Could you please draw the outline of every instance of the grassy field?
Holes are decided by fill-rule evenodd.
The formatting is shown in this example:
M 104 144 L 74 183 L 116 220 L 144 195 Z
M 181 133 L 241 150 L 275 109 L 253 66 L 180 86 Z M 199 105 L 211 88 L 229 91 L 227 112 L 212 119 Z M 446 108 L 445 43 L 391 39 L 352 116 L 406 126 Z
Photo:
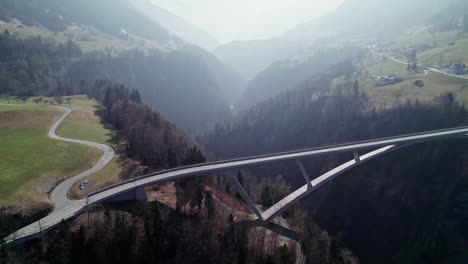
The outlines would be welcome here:
M 468 64 L 468 37 L 465 37 L 454 42 L 454 45 L 445 45 L 435 48 L 424 51 L 418 54 L 418 59 L 422 65 L 428 65 L 438 67 L 442 67 L 452 63 L 463 63 Z
M 73 111 L 64 121 L 59 127 L 57 132 L 60 136 L 97 142 L 115 147 L 115 141 L 113 141 L 115 134 L 115 132 L 101 124 L 101 118 L 94 113 L 100 107 L 98 102 L 85 96 L 72 96 L 70 105 Z M 91 181 L 96 181 L 96 186 L 88 191 L 93 191 L 99 188 L 115 183 L 119 181 L 119 175 L 122 170 L 123 165 L 121 160 L 124 157 L 116 156 L 103 170 L 92 175 L 81 181 L 82 182 L 86 180 Z M 81 193 L 85 193 L 78 190 L 79 182 L 73 188 L 71 194 L 75 197 L 79 197 Z
M 426 26 L 418 26 L 409 29 L 407 34 L 403 34 L 398 37 L 384 48 L 391 49 L 402 49 L 415 48 L 419 49 L 422 48 L 426 48 L 431 45 L 437 46 L 441 46 L 446 44 L 451 41 L 457 38 L 457 32 L 455 31 L 435 32 L 431 32 L 430 28 Z
M 119 182 L 119 175 L 123 170 L 125 159 L 123 156 L 115 156 L 109 164 L 102 170 L 76 183 L 72 188 L 69 193 L 70 196 L 77 199 L 81 198 L 85 198 L 87 193 L 93 192 L 102 188 Z M 94 186 L 85 190 L 80 190 L 79 187 L 81 183 L 86 181 L 93 182 L 97 183 Z
M 369 74 L 374 75 L 396 75 L 403 78 L 407 79 L 415 77 L 421 74 L 407 71 L 406 66 L 391 60 L 375 54 L 370 54 L 368 58 L 363 61 L 363 66 L 365 70 L 369 72 Z
M 419 65 L 440 68 L 453 63 L 463 63 L 468 64 L 468 34 L 464 33 L 459 33 L 455 30 L 442 32 L 433 32 L 426 26 L 421 26 L 410 29 L 410 34 L 404 34 L 398 37 L 392 42 L 381 47 L 386 53 L 402 60 L 406 61 L 407 59 L 403 53 L 408 52 L 413 49 L 418 50 L 417 55 L 418 63 Z
M 103 34 L 96 33 L 92 33 L 82 29 L 74 27 L 68 27 L 64 32 L 53 32 L 41 27 L 31 26 L 33 27 L 26 26 L 19 28 L 13 23 L 7 23 L 0 20 L 0 33 L 2 33 L 6 30 L 13 34 L 15 34 L 18 38 L 25 39 L 33 37 L 41 37 L 45 39 L 52 39 L 60 43 L 64 43 L 69 39 L 76 43 L 80 47 L 83 52 L 101 51 L 108 50 L 112 50 L 116 52 L 125 50 L 138 48 L 142 46 L 142 45 L 149 48 L 161 48 L 157 42 L 141 38 L 133 35 L 132 40 L 125 40 Z
M 29 102 L 25 104 L 12 106 L 0 105 L 0 158 L 0 202 L 0 206 L 29 202 L 47 201 L 47 193 L 54 184 L 61 178 L 74 175 L 92 166 L 99 159 L 100 151 L 83 146 L 50 139 L 47 135 L 49 128 L 62 112 L 46 106 L 36 106 Z
M 132 47 L 133 46 L 121 40 L 105 38 L 105 37 L 94 35 L 79 29 L 70 27 L 66 31 L 60 32 L 53 32 L 44 28 L 36 27 L 31 27 L 25 26 L 19 29 L 14 23 L 7 23 L 0 21 L 0 32 L 2 33 L 6 30 L 22 39 L 40 36 L 45 39 L 53 39 L 60 43 L 65 43 L 69 39 L 73 40 L 84 52 L 89 52 L 101 50 L 104 50 L 111 47 L 117 50 L 124 50 Z
M 9 102 L 4 98 L 0 98 L 0 144 L 5 147 L 0 148 L 0 156 L 8 158 L 0 160 L 0 171 L 4 172 L 0 176 L 0 206 L 33 201 L 47 201 L 47 192 L 52 188 L 59 178 L 72 176 L 94 165 L 101 155 L 99 151 L 88 147 L 49 139 L 47 133 L 53 123 L 59 116 L 61 111 L 41 103 L 37 104 L 33 102 L 31 98 L 24 103 L 16 100 L 10 100 L 10 105 L 1 105 Z M 57 130 L 57 134 L 64 137 L 86 140 L 101 143 L 115 147 L 113 140 L 115 132 L 101 124 L 101 119 L 95 113 L 99 106 L 98 102 L 85 96 L 72 96 L 70 105 L 63 104 L 70 107 L 74 110 L 62 123 Z M 102 171 L 92 175 L 85 180 L 96 181 L 96 185 L 92 190 L 114 183 L 118 182 L 125 158 L 117 155 Z M 81 194 L 76 187 L 75 193 Z
M 70 138 L 86 140 L 109 145 L 112 145 L 112 139 L 115 133 L 101 125 L 101 118 L 94 113 L 100 108 L 98 102 L 85 96 L 72 96 L 70 105 L 66 104 L 65 106 L 70 106 L 73 110 L 71 114 L 65 119 L 59 127 L 57 133 L 59 135 Z
M 454 92 L 457 98 L 460 102 L 468 105 L 468 80 L 465 80 L 431 72 L 426 75 L 423 73 L 408 72 L 405 65 L 389 60 L 385 60 L 380 56 L 371 54 L 361 63 L 362 69 L 362 74 L 356 74 L 351 79 L 357 79 L 365 92 L 370 96 L 373 103 L 377 106 L 390 106 L 399 103 L 403 103 L 408 99 L 418 99 L 422 101 L 431 101 L 436 97 L 446 92 Z M 390 74 L 398 75 L 405 81 L 392 85 L 377 87 L 375 81 L 370 77 L 373 75 L 392 75 Z M 416 80 L 420 80 L 424 81 L 424 87 L 419 87 L 414 84 Z M 343 77 L 334 81 L 334 85 L 345 82 Z

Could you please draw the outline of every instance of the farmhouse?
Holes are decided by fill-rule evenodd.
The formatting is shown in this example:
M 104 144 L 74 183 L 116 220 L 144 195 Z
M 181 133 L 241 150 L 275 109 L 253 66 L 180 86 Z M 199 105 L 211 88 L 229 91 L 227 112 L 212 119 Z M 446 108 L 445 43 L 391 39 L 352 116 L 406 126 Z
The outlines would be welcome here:
M 389 75 L 387 76 L 379 76 L 376 78 L 376 82 L 378 86 L 384 86 L 393 84 L 398 83 L 404 80 L 401 78 L 395 75 Z
M 465 73 L 465 71 L 466 65 L 464 64 L 453 63 L 447 67 L 447 72 L 451 74 L 460 75 L 466 74 Z

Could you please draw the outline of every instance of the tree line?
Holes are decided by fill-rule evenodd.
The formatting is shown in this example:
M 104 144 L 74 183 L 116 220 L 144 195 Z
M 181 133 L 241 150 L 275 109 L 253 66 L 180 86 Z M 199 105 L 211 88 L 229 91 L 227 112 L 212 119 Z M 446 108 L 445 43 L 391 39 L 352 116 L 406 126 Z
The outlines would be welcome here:
M 464 244 L 467 239 L 467 217 L 463 210 L 467 203 L 466 153 L 467 141 L 451 139 L 416 145 L 393 152 L 382 158 L 364 164 L 348 172 L 312 194 L 300 203 L 319 226 L 329 233 L 333 242 L 346 246 L 364 263 L 441 263 L 450 260 L 466 261 Z M 198 139 L 206 148 L 220 157 L 227 158 L 278 152 L 386 137 L 467 125 L 466 108 L 457 99 L 454 93 L 444 93 L 430 101 L 408 100 L 392 106 L 375 106 L 356 80 L 348 79 L 343 84 L 320 91 L 312 82 L 309 87 L 284 93 L 256 106 L 225 123 L 219 124 Z M 250 173 L 258 178 L 282 175 L 287 184 L 294 189 L 305 184 L 298 168 L 292 161 L 250 168 Z M 304 159 L 303 163 L 310 177 L 314 178 L 353 158 L 352 153 L 333 155 Z M 268 205 L 282 197 L 266 197 L 262 200 Z M 315 82 L 319 86 L 330 84 L 328 79 Z M 250 176 L 243 180 L 260 182 Z M 311 246 L 312 240 L 302 246 Z M 457 251 L 448 250 L 450 246 Z M 283 214 L 288 218 L 292 214 Z
M 105 79 L 127 84 L 138 89 L 147 104 L 152 107 L 156 107 L 162 114 L 185 129 L 193 131 L 207 125 L 228 115 L 227 102 L 223 96 L 221 87 L 218 83 L 219 76 L 224 70 L 213 66 L 213 62 L 203 52 L 196 49 L 186 48 L 169 52 L 154 49 L 142 50 L 115 51 L 111 49 L 83 54 L 80 47 L 70 39 L 61 44 L 53 39 L 46 39 L 38 36 L 22 39 L 6 31 L 0 36 L 0 96 L 22 97 L 39 96 L 60 96 L 82 94 L 87 91 L 83 84 L 91 83 L 101 79 Z
M 64 43 L 58 43 L 52 40 L 36 37 L 21 39 L 5 30 L 0 36 L 0 95 L 15 96 L 32 96 L 41 95 L 45 96 L 64 95 L 78 92 L 72 90 L 73 88 L 66 79 L 64 74 L 72 59 L 82 55 L 80 48 L 73 42 L 69 40 Z
M 205 158 L 200 150 L 185 133 L 180 130 L 172 123 L 168 121 L 160 114 L 142 103 L 141 97 L 139 91 L 135 89 L 130 89 L 121 84 L 110 81 L 98 80 L 92 85 L 88 87 L 89 96 L 98 100 L 104 106 L 104 110 L 100 112 L 105 122 L 109 123 L 115 128 L 125 137 L 126 145 L 126 152 L 127 156 L 135 160 L 139 161 L 142 165 L 154 168 L 170 168 L 204 162 Z

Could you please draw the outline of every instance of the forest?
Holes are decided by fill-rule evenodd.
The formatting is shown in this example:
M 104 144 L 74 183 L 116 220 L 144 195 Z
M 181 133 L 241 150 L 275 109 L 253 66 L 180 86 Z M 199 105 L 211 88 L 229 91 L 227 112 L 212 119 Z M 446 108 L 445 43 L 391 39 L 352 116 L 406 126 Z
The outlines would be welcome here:
M 134 89 L 130 89 L 118 83 L 102 80 L 98 80 L 94 84 L 86 88 L 90 97 L 96 99 L 101 102 L 104 108 L 100 113 L 104 121 L 112 126 L 119 131 L 120 136 L 124 136 L 126 144 L 125 154 L 134 160 L 139 161 L 141 165 L 146 166 L 153 169 L 170 168 L 199 163 L 205 161 L 203 154 L 185 133 L 180 130 L 172 123 L 168 121 L 161 115 L 143 104 L 138 90 Z
M 6 30 L 0 36 L 0 95 L 7 96 L 31 96 L 38 95 L 49 96 L 71 94 L 77 91 L 71 90 L 72 86 L 65 80 L 64 75 L 71 59 L 79 57 L 82 55 L 81 49 L 71 41 L 61 44 L 51 40 L 47 40 L 39 37 L 20 39 Z
M 376 25 L 363 22 L 378 16 L 379 12 L 370 12 L 365 16 L 356 16 L 355 11 L 367 4 L 378 10 L 382 8 L 371 1 L 350 1 L 352 12 L 344 10 L 325 17 L 321 24 L 303 24 L 304 28 L 313 29 L 318 25 L 333 29 L 338 16 L 348 15 L 351 19 L 345 26 L 350 32 L 381 31 L 377 39 L 338 41 L 326 39 L 324 46 L 317 41 L 304 57 L 275 62 L 252 79 L 245 93 L 241 97 L 242 82 L 233 71 L 208 52 L 184 42 L 129 7 L 126 1 L 70 1 L 64 4 L 57 0 L 43 0 L 51 9 L 39 8 L 40 2 L 6 0 L 0 7 L 0 20 L 7 21 L 17 18 L 27 26 L 39 26 L 58 32 L 78 23 L 80 28 L 91 27 L 108 36 L 133 43 L 135 48 L 120 50 L 111 48 L 85 53 L 71 39 L 22 38 L 5 30 L 0 36 L 0 97 L 15 98 L 18 104 L 33 96 L 37 105 L 41 96 L 53 97 L 57 104 L 63 104 L 63 96 L 85 94 L 101 103 L 96 112 L 103 124 L 115 131 L 116 152 L 125 156 L 131 163 L 120 176 L 122 181 L 158 171 L 212 161 L 325 146 L 468 125 L 466 109 L 454 92 L 440 93 L 432 100 L 407 99 L 392 105 L 376 106 L 354 75 L 367 49 L 355 48 L 351 43 L 364 47 L 390 37 L 411 20 L 423 20 L 429 13 L 403 19 L 386 30 L 381 30 L 394 16 L 388 11 Z M 19 263 L 233 263 L 287 264 L 303 258 L 305 264 L 408 263 L 415 264 L 468 263 L 466 247 L 468 239 L 468 141 L 454 138 L 411 145 L 391 152 L 384 157 L 361 164 L 325 185 L 284 212 L 278 222 L 283 221 L 297 236 L 296 240 L 289 240 L 268 229 L 272 226 L 252 220 L 253 215 L 230 182 L 221 175 L 203 175 L 162 185 L 145 187 L 148 193 L 175 191 L 166 195 L 175 201 L 173 205 L 166 201 L 126 202 L 89 206 L 75 219 L 62 222 L 59 227 L 35 240 L 19 245 L 6 245 L 0 240 L 0 264 Z M 286 162 L 255 166 L 232 172 L 258 207 L 264 210 L 306 183 L 295 162 Z M 314 178 L 354 158 L 352 152 L 302 159 L 306 172 Z M 18 228 L 43 217 L 43 213 L 27 217 L 0 217 L 0 237 L 5 237 Z M 451 13 L 446 20 L 435 18 L 434 30 L 457 30 L 461 27 L 468 28 L 468 15 L 454 20 Z M 422 1 L 414 1 L 405 12 L 417 11 Z M 113 8 L 112 15 L 100 16 L 100 9 Z M 381 5 L 390 8 L 404 2 L 398 0 Z M 420 54 L 413 50 L 412 62 Z M 254 54 L 247 63 L 255 64 Z M 413 33 L 405 31 L 407 37 Z
M 316 222 L 341 244 L 350 248 L 363 263 L 440 263 L 456 261 L 463 263 L 467 261 L 466 256 L 462 253 L 468 224 L 466 214 L 462 208 L 466 208 L 466 175 L 467 141 L 462 139 L 450 139 L 443 141 L 432 142 L 411 146 L 388 154 L 385 159 L 376 159 L 348 172 L 299 203 Z M 229 158 L 301 149 L 426 131 L 467 125 L 467 119 L 465 107 L 457 101 L 453 93 L 442 94 L 429 103 L 416 100 L 408 100 L 397 105 L 378 108 L 372 105 L 370 99 L 361 89 L 358 82 L 351 79 L 344 84 L 317 92 L 317 88 L 312 85 L 306 88 L 284 93 L 265 102 L 223 124 L 219 124 L 210 132 L 199 138 L 208 151 L 225 158 Z M 276 165 L 252 167 L 249 173 L 259 178 L 274 178 L 281 174 L 285 182 L 293 190 L 305 184 L 298 168 L 292 161 Z M 315 177 L 353 158 L 352 153 L 304 159 L 303 163 L 310 176 Z M 267 204 L 276 203 L 281 197 L 272 197 L 266 192 L 257 201 Z M 296 215 L 290 212 L 285 215 L 289 222 L 294 222 Z M 244 178 L 248 187 L 253 178 Z M 450 245 L 455 251 L 446 251 Z
M 46 39 L 39 37 L 22 39 L 6 31 L 0 36 L 0 96 L 19 97 L 42 96 L 60 96 L 84 93 L 82 89 L 85 85 L 92 84 L 97 80 L 111 80 L 125 84 L 139 90 L 143 103 L 158 110 L 162 114 L 180 127 L 191 132 L 201 129 L 228 115 L 227 91 L 220 84 L 220 78 L 230 78 L 235 84 L 235 79 L 228 70 L 218 65 L 219 63 L 213 56 L 209 56 L 202 50 L 189 47 L 168 52 L 157 49 L 142 50 L 134 49 L 119 52 L 111 50 L 83 53 L 74 41 L 68 40 L 64 43 L 60 43 L 53 39 Z

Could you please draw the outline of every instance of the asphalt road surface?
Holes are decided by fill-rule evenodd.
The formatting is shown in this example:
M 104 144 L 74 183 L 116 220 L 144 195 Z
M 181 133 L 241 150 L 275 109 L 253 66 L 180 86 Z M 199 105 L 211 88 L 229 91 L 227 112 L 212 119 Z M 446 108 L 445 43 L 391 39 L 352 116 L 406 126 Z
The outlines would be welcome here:
M 356 162 L 354 159 L 314 179 L 308 184 L 263 213 L 261 218 L 270 220 L 283 210 L 302 197 L 343 172 L 365 161 L 381 155 L 393 148 L 404 145 L 454 137 L 464 137 L 468 132 L 468 127 L 456 128 L 394 137 L 340 145 L 282 153 L 231 160 L 208 163 L 169 170 L 151 174 L 142 177 L 105 188 L 91 195 L 88 200 L 69 200 L 65 193 L 73 183 L 85 176 L 81 174 L 63 183 L 53 197 L 60 202 L 60 206 L 50 214 L 38 222 L 33 223 L 17 231 L 6 238 L 7 243 L 17 240 L 25 240 L 38 237 L 41 231 L 51 229 L 63 220 L 70 219 L 80 214 L 87 205 L 102 202 L 114 197 L 130 192 L 143 187 L 184 178 L 228 171 L 254 165 L 290 160 L 297 160 L 302 158 L 332 153 L 348 152 L 368 150 L 375 150 L 360 156 L 360 162 Z M 95 168 L 102 168 L 103 162 L 99 165 Z
M 429 71 L 437 73 L 456 78 L 468 80 L 468 77 L 448 73 L 432 67 L 426 67 L 425 74 L 422 75 L 427 75 L 427 71 Z M 372 52 L 373 54 L 381 56 L 391 60 L 398 63 L 405 65 L 409 64 L 408 63 L 389 56 L 385 55 L 381 53 Z M 420 76 L 422 76 L 421 74 Z
M 54 107 L 56 108 L 64 110 L 63 114 L 61 116 L 53 125 L 49 131 L 48 136 L 53 139 L 73 143 L 84 145 L 95 148 L 101 150 L 103 154 L 99 161 L 91 168 L 85 171 L 62 182 L 57 186 L 53 190 L 50 195 L 50 199 L 55 205 L 54 211 L 59 210 L 74 202 L 68 197 L 68 192 L 75 183 L 101 170 L 111 161 L 114 156 L 114 150 L 110 147 L 106 145 L 93 142 L 75 139 L 65 138 L 57 135 L 56 131 L 58 127 L 63 121 L 72 111 L 70 108 L 62 107 Z

